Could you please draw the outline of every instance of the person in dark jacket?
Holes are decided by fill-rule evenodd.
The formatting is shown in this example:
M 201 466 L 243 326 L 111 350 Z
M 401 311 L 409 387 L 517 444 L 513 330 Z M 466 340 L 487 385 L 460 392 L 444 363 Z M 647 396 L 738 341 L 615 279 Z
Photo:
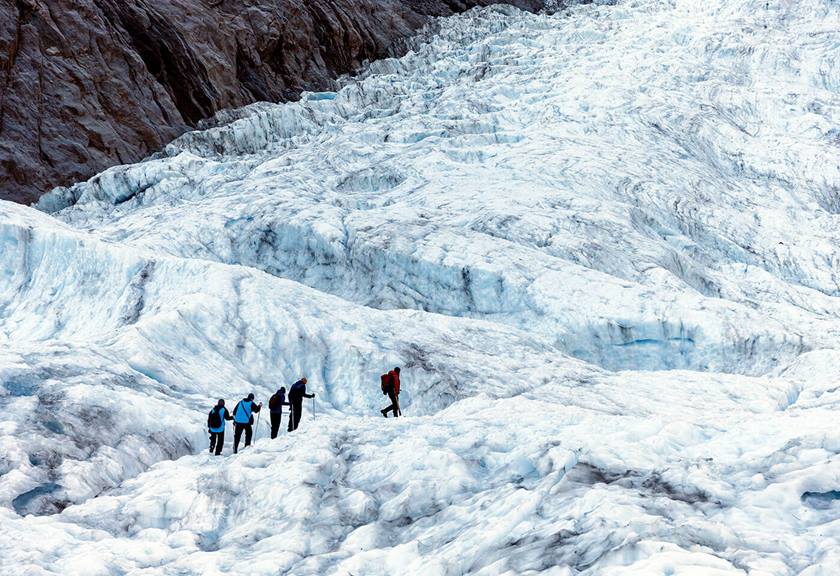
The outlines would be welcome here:
M 208 431 L 210 435 L 210 441 L 209 452 L 219 456 L 222 451 L 224 443 L 225 420 L 233 420 L 233 418 L 225 407 L 225 400 L 219 399 L 216 406 L 212 409 L 208 415 Z
M 291 406 L 291 412 L 288 427 L 289 432 L 293 431 L 297 429 L 301 418 L 303 398 L 315 398 L 315 393 L 307 394 L 306 391 L 307 378 L 305 377 L 293 384 L 288 393 L 288 399 Z
M 262 403 L 258 404 L 254 403 L 254 394 L 252 393 L 245 398 L 239 401 L 233 411 L 233 418 L 235 427 L 234 438 L 234 454 L 238 453 L 238 448 L 243 430 L 245 433 L 245 447 L 250 446 L 253 434 L 253 413 L 261 411 Z
M 286 387 L 282 387 L 269 399 L 269 404 L 271 424 L 271 438 L 276 439 L 281 423 L 283 405 L 290 406 L 290 402 L 286 402 Z
M 383 392 L 388 395 L 391 401 L 391 405 L 381 410 L 382 415 L 387 418 L 388 412 L 392 411 L 395 417 L 401 416 L 401 412 L 399 404 L 400 380 L 400 367 L 396 367 L 385 376 L 384 375 Z

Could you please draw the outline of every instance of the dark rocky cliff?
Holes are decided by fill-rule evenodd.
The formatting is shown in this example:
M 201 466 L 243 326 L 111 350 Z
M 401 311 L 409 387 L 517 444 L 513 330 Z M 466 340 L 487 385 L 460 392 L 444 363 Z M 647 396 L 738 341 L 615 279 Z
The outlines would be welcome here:
M 0 0 L 0 198 L 29 203 L 51 188 L 87 178 L 109 166 L 139 160 L 217 111 L 262 100 L 275 101 L 295 99 L 301 90 L 327 89 L 335 77 L 358 68 L 364 61 L 391 55 L 396 45 L 426 23 L 430 17 L 447 15 L 479 5 L 493 4 L 493 0 L 103 0 Z M 542 6 L 542 0 L 508 0 L 510 4 L 533 10 Z

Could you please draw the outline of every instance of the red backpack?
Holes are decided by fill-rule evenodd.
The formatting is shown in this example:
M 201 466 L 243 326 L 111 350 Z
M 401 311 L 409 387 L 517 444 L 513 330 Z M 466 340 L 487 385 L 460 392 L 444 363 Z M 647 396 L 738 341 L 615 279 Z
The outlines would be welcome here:
M 387 395 L 388 391 L 392 384 L 391 373 L 386 373 L 381 375 L 381 388 L 383 395 Z

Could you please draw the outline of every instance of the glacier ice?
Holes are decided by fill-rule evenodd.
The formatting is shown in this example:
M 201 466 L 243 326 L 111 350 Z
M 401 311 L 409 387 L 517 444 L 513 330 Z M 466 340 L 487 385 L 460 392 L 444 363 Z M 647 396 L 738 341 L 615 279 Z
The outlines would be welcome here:
M 837 275 L 840 258 L 840 5 L 830 0 L 629 0 L 569 6 L 538 16 L 501 6 L 440 21 L 404 58 L 375 62 L 334 93 L 306 94 L 299 103 L 254 105 L 226 113 L 144 162 L 113 169 L 41 200 L 40 211 L 0 202 L 0 567 L 36 574 L 259 574 L 834 575 L 840 565 L 840 443 L 835 424 L 840 401 L 840 286 Z M 268 442 L 263 421 L 255 448 L 218 460 L 206 454 L 205 413 L 219 396 L 233 402 L 252 390 L 260 398 L 306 374 L 318 393 L 299 431 Z M 403 420 L 372 418 L 383 404 L 377 375 L 396 363 L 404 366 Z
M 314 94 L 292 105 L 256 104 L 221 126 L 186 135 L 169 145 L 164 156 L 145 163 L 111 169 L 73 190 L 80 203 L 58 214 L 60 219 L 109 239 L 173 254 L 255 267 L 371 307 L 408 308 L 491 320 L 553 335 L 564 352 L 608 368 L 682 368 L 760 374 L 809 350 L 830 346 L 838 334 L 823 313 L 836 310 L 838 252 L 833 234 L 837 205 L 837 80 L 831 76 L 837 8 L 829 2 L 810 2 L 774 9 L 762 2 L 708 3 L 629 2 L 613 7 L 581 7 L 553 16 L 523 16 L 505 8 L 447 22 L 436 37 L 403 59 L 374 63 L 365 77 L 352 80 L 331 99 Z

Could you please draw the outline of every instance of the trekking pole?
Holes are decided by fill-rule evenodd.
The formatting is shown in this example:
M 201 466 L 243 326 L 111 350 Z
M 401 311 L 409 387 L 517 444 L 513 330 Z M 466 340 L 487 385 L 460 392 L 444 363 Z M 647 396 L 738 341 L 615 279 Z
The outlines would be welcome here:
M 316 419 L 315 412 L 315 397 L 313 396 L 311 400 L 312 400 L 312 410 L 313 420 Z
M 258 435 L 259 428 L 259 424 L 261 413 L 261 411 L 256 414 L 258 414 L 256 424 L 256 429 L 254 433 L 254 442 L 253 440 L 254 445 L 255 445 Z

